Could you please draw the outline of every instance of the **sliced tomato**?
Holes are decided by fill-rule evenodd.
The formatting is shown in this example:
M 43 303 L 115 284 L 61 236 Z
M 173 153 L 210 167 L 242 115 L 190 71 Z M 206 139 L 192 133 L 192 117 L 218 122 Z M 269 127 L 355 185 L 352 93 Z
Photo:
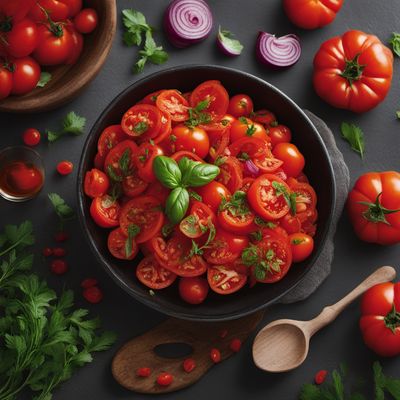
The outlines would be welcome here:
M 214 213 L 217 213 L 220 204 L 223 198 L 228 199 L 231 197 L 230 191 L 222 184 L 216 181 L 211 181 L 210 183 L 201 187 L 196 188 L 196 192 L 202 197 L 202 202 L 211 208 Z
M 247 177 L 243 179 L 242 186 L 240 189 L 240 191 L 247 193 L 250 187 L 255 180 L 256 179 L 251 177 Z
M 209 137 L 210 143 L 209 154 L 212 159 L 215 160 L 219 157 L 225 155 L 230 155 L 228 147 L 230 138 L 229 129 L 229 128 L 224 129 L 226 130 L 221 131 L 219 135 L 214 135 Z
M 157 145 L 146 142 L 140 145 L 137 151 L 134 156 L 134 161 L 136 166 L 138 170 L 138 176 L 143 180 L 150 183 L 155 182 L 157 179 L 153 171 L 153 162 L 156 157 L 164 154 L 163 150 Z
M 161 119 L 162 115 L 160 110 L 155 106 L 147 104 L 136 104 L 125 113 L 122 119 L 121 125 L 124 132 L 131 137 L 140 137 L 143 139 L 150 139 L 159 135 L 162 124 Z
M 237 214 L 230 209 L 226 209 L 219 212 L 218 215 L 218 221 L 220 226 L 227 231 L 243 235 L 249 234 L 257 229 L 257 227 L 254 223 L 255 216 L 254 213 L 249 210 L 247 214 Z
M 256 266 L 252 266 L 252 272 L 258 282 L 267 283 L 273 283 L 282 279 L 288 272 L 292 263 L 292 255 L 290 245 L 288 241 L 283 239 L 276 235 L 272 235 L 257 243 L 257 251 L 260 260 L 265 260 L 261 269 L 265 276 L 262 280 L 256 270 Z
M 290 188 L 292 192 L 296 193 L 296 210 L 298 214 L 311 210 L 315 210 L 317 202 L 317 196 L 312 186 L 307 183 L 302 183 L 292 179 L 289 183 Z
M 208 135 L 209 135 L 210 139 L 217 139 L 224 131 L 229 130 L 232 124 L 236 119 L 232 115 L 228 114 L 225 114 L 221 120 L 213 122 L 206 124 L 200 124 L 201 127 L 205 130 L 206 130 Z
M 245 160 L 250 158 L 252 159 L 265 156 L 265 154 L 270 154 L 270 143 L 266 140 L 258 138 L 248 137 L 242 137 L 232 143 L 229 147 L 232 156 Z
M 242 166 L 239 160 L 236 157 L 230 156 L 223 159 L 223 163 L 219 165 L 220 170 L 220 174 L 216 177 L 216 181 L 217 181 L 223 184 L 228 188 L 231 193 L 235 192 L 241 188 L 243 183 L 243 175 Z
M 204 261 L 203 256 L 195 255 L 190 258 L 176 265 L 170 265 L 165 267 L 177 275 L 181 277 L 194 277 L 202 275 L 207 271 L 208 266 L 206 262 Z
M 301 228 L 301 222 L 298 216 L 293 216 L 288 213 L 279 221 L 280 225 L 284 230 L 290 234 L 296 233 L 300 232 Z
M 183 151 L 179 151 L 171 155 L 171 158 L 178 162 L 184 157 L 185 157 L 191 160 L 196 161 L 203 163 L 204 163 L 204 160 L 194 153 L 189 151 L 181 150 Z
M 249 203 L 255 212 L 259 214 L 263 218 L 267 220 L 276 220 L 281 218 L 289 212 L 289 206 L 282 191 L 283 189 L 288 195 L 290 192 L 290 188 L 286 183 L 275 175 L 271 174 L 264 174 L 257 178 L 250 187 L 248 193 L 248 199 Z M 282 190 L 276 189 L 278 185 Z
M 92 198 L 103 196 L 105 194 L 106 194 L 109 188 L 109 180 L 106 174 L 102 171 L 98 169 L 94 168 L 91 170 L 86 172 L 84 182 L 84 191 L 86 195 Z
M 142 100 L 137 103 L 138 104 L 145 104 L 156 105 L 156 101 L 159 94 L 165 90 L 159 90 L 154 92 L 153 92 L 144 97 Z
M 213 211 L 205 204 L 201 202 L 197 201 L 193 201 L 190 211 L 189 215 L 182 220 L 179 226 L 180 231 L 186 236 L 191 239 L 198 238 L 207 232 L 209 228 L 210 224 L 215 225 L 216 217 Z
M 157 182 L 154 182 L 150 185 L 148 185 L 146 191 L 143 193 L 146 195 L 150 195 L 157 198 L 158 199 L 164 204 L 170 192 L 169 189 L 165 188 L 160 182 L 156 181 Z
M 252 161 L 253 161 L 256 166 L 261 171 L 264 173 L 273 173 L 279 169 L 282 165 L 283 163 L 284 162 L 274 157 L 270 151 L 262 156 L 255 157 Z
M 156 101 L 157 107 L 162 111 L 169 113 L 172 121 L 176 121 L 181 122 L 187 120 L 189 117 L 188 108 L 189 110 L 189 104 L 187 100 L 176 90 L 165 90 L 158 94 Z
M 157 234 L 162 228 L 164 221 L 164 214 L 161 208 L 161 203 L 159 199 L 151 196 L 140 196 L 128 201 L 122 208 L 119 221 L 122 230 L 125 235 L 128 235 L 128 230 L 130 225 L 136 225 L 140 228 L 140 232 L 136 237 L 136 242 L 141 243 L 145 242 Z
M 166 269 L 159 264 L 152 255 L 150 255 L 141 260 L 136 270 L 136 276 L 139 281 L 146 286 L 152 289 L 158 290 L 163 289 L 171 285 L 176 279 L 176 275 L 172 272 Z
M 215 80 L 210 80 L 202 83 L 194 89 L 190 97 L 190 105 L 195 108 L 200 102 L 205 101 L 209 101 L 208 107 L 204 111 L 209 112 L 213 121 L 220 121 L 227 112 L 229 104 L 229 96 L 226 90 L 219 81 Z
M 134 156 L 137 151 L 138 147 L 132 140 L 124 140 L 116 145 L 107 155 L 105 159 L 104 165 L 104 169 L 108 176 L 113 180 L 122 180 L 129 172 L 135 168 L 134 161 Z
M 207 276 L 208 282 L 212 290 L 217 293 L 224 295 L 233 293 L 237 291 L 242 288 L 245 284 L 247 280 L 247 275 L 242 273 L 236 269 L 231 266 L 223 265 L 213 265 L 208 268 Z
M 92 201 L 90 208 L 90 212 L 91 216 L 97 225 L 104 228 L 110 228 L 118 226 L 119 222 L 120 206 L 117 200 L 108 195 L 103 196 L 94 198 Z
M 259 110 L 252 113 L 251 118 L 255 121 L 260 123 L 263 124 L 266 129 L 270 126 L 274 126 L 272 125 L 277 124 L 277 120 L 275 115 L 270 111 L 265 109 L 261 109 L 263 110 Z
M 96 153 L 96 155 L 94 159 L 94 167 L 100 170 L 103 170 L 104 168 L 105 156 L 100 155 L 100 153 Z
M 160 130 L 157 136 L 153 138 L 153 142 L 156 144 L 160 144 L 160 146 L 163 141 L 167 140 L 172 130 L 171 122 L 171 118 L 169 114 L 165 112 L 161 112 L 161 125 Z M 164 150 L 165 151 L 164 147 L 162 146 Z
M 160 236 L 155 236 L 152 240 L 152 245 L 154 249 L 155 255 L 160 264 L 170 269 L 177 266 L 185 261 L 187 256 L 188 255 L 192 245 L 191 241 L 182 234 L 174 234 L 167 242 Z
M 239 257 L 244 249 L 246 248 L 249 242 L 248 238 L 245 236 L 236 235 L 223 230 L 224 229 L 217 229 L 216 235 L 209 248 L 204 250 L 204 257 L 207 262 L 215 265 L 231 263 Z
M 113 256 L 119 259 L 126 260 L 130 260 L 134 259 L 138 252 L 138 247 L 134 238 L 131 242 L 131 246 L 130 250 L 127 243 L 128 237 L 124 234 L 120 228 L 117 228 L 109 233 L 107 244 L 110 252 Z M 130 253 L 126 252 L 130 251 Z
M 134 168 L 129 175 L 123 178 L 122 184 L 122 188 L 124 195 L 131 198 L 139 195 L 145 192 L 149 185 L 149 184 L 139 177 L 138 172 L 136 168 Z

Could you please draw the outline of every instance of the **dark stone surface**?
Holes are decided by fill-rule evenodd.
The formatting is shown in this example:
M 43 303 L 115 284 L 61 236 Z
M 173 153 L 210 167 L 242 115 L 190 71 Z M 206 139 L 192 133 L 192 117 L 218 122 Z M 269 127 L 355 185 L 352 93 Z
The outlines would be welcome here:
M 334 23 L 321 30 L 305 32 L 296 29 L 286 20 L 278 0 L 250 0 L 243 2 L 228 0 L 208 0 L 214 15 L 214 29 L 211 37 L 201 44 L 183 50 L 173 49 L 159 31 L 155 38 L 170 52 L 170 60 L 166 66 L 199 63 L 220 64 L 250 72 L 272 83 L 294 99 L 301 107 L 309 109 L 324 119 L 333 130 L 350 169 L 352 183 L 363 171 L 399 169 L 398 150 L 400 145 L 399 126 L 395 118 L 399 95 L 398 59 L 395 63 L 395 74 L 392 89 L 385 102 L 374 110 L 364 115 L 356 115 L 329 107 L 316 96 L 312 88 L 311 79 L 313 56 L 323 40 L 352 28 L 377 34 L 386 43 L 392 31 L 399 29 L 397 24 L 400 6 L 397 0 L 357 0 L 347 1 Z M 48 279 L 51 286 L 61 290 L 64 285 L 75 289 L 78 306 L 88 306 L 81 297 L 79 283 L 88 276 L 97 276 L 105 293 L 105 299 L 100 305 L 88 307 L 101 317 L 106 328 L 118 332 L 119 339 L 113 350 L 97 356 L 92 364 L 82 369 L 55 393 L 54 399 L 142 399 L 151 397 L 127 392 L 115 383 L 110 372 L 110 362 L 117 347 L 135 335 L 143 333 L 165 317 L 136 302 L 116 286 L 96 263 L 85 242 L 77 220 L 68 226 L 73 238 L 68 243 L 70 271 L 64 278 L 53 277 L 40 256 L 40 249 L 46 245 L 53 245 L 52 236 L 56 226 L 56 220 L 46 198 L 48 192 L 58 192 L 71 204 L 75 204 L 75 176 L 61 178 L 54 173 L 57 162 L 67 158 L 78 165 L 84 137 L 74 138 L 70 137 L 50 146 L 43 144 L 38 149 L 45 159 L 47 178 L 45 189 L 35 200 L 24 204 L 13 204 L 0 200 L 1 225 L 30 219 L 34 222 L 37 238 L 35 272 Z M 363 377 L 368 382 L 372 382 L 371 365 L 377 357 L 364 346 L 358 327 L 358 304 L 352 304 L 332 326 L 320 332 L 313 338 L 308 359 L 301 367 L 292 372 L 280 375 L 267 375 L 254 366 L 251 356 L 251 341 L 247 342 L 239 354 L 211 370 L 199 383 L 181 392 L 162 396 L 166 399 L 197 399 L 212 398 L 289 400 L 297 398 L 301 385 L 312 380 L 315 372 L 320 369 L 332 370 L 343 361 L 348 363 L 354 376 Z M 342 215 L 335 240 L 336 250 L 331 275 L 312 297 L 301 303 L 275 306 L 266 312 L 265 323 L 280 318 L 309 319 L 318 313 L 322 306 L 332 303 L 344 295 L 377 267 L 385 264 L 398 266 L 399 246 L 381 247 L 361 243 L 353 234 L 347 216 Z M 0 114 L 0 148 L 21 143 L 21 133 L 26 127 L 57 128 L 64 115 L 72 109 L 88 117 L 88 130 L 106 106 L 120 91 L 140 77 L 131 74 L 130 69 L 136 57 L 136 50 L 122 46 L 120 24 L 111 54 L 99 76 L 85 92 L 72 103 L 51 113 L 21 116 Z M 284 71 L 270 71 L 256 61 L 254 53 L 255 38 L 259 29 L 279 34 L 296 33 L 302 38 L 303 54 L 298 64 Z M 355 122 L 363 128 L 366 138 L 366 155 L 363 162 L 340 138 L 339 126 L 342 121 Z M 214 39 L 219 25 L 233 31 L 246 47 L 239 58 L 230 59 L 220 54 L 215 46 Z M 142 11 L 153 26 L 160 27 L 163 12 L 169 1 L 153 0 L 118 0 L 119 9 L 131 7 Z M 398 376 L 399 360 L 383 360 L 385 371 Z M 159 70 L 163 67 L 149 65 L 142 76 Z

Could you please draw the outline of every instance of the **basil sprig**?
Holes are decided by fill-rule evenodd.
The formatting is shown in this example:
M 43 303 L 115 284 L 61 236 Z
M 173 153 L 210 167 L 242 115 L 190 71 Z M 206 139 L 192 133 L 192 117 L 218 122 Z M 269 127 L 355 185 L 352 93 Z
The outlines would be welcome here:
M 178 163 L 170 157 L 162 156 L 158 156 L 154 159 L 153 166 L 153 170 L 157 178 L 162 185 L 172 190 L 167 199 L 165 211 L 167 216 L 172 224 L 177 224 L 182 220 L 186 213 L 189 206 L 189 201 L 190 195 L 187 187 L 196 187 L 203 186 L 215 179 L 221 170 L 216 166 L 191 160 L 184 156 Z

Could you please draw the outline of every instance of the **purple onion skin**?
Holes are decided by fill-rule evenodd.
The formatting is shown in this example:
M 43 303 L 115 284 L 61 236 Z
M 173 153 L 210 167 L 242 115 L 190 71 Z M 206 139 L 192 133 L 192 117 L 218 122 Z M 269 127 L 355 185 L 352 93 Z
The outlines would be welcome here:
M 232 57 L 236 57 L 240 55 L 240 53 L 234 53 L 226 48 L 223 44 L 220 40 L 219 40 L 218 35 L 216 41 L 217 41 L 217 45 L 220 51 L 225 55 L 234 58 Z
M 258 60 L 263 64 L 267 66 L 272 69 L 277 70 L 287 69 L 291 67 L 297 63 L 299 61 L 300 57 L 293 64 L 284 66 L 277 65 L 269 62 L 263 55 L 260 51 L 260 43 L 262 38 L 262 34 L 265 32 L 260 31 L 258 37 L 257 36 L 256 49 L 256 55 Z
M 183 38 L 175 32 L 174 28 L 171 23 L 170 17 L 169 16 L 171 8 L 175 5 L 175 3 L 182 1 L 180 0 L 173 0 L 167 8 L 164 14 L 164 29 L 170 43 L 174 46 L 178 48 L 185 48 L 202 41 L 206 39 L 210 34 L 212 30 L 213 18 L 211 12 L 208 16 L 211 21 L 211 28 L 203 37 L 195 39 L 189 39 Z M 198 0 L 193 0 L 194 4 Z
M 243 164 L 245 164 L 245 168 L 248 173 L 254 178 L 257 178 L 260 174 L 260 169 L 254 164 L 252 160 L 248 160 Z

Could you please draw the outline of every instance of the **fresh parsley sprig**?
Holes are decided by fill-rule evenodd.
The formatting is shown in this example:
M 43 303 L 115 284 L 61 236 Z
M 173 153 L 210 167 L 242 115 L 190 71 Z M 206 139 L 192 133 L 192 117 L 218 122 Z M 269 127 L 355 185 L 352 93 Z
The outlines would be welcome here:
M 188 127 L 193 128 L 199 125 L 203 124 L 207 124 L 211 122 L 212 118 L 210 113 L 205 111 L 209 107 L 210 103 L 210 99 L 206 99 L 201 101 L 194 107 L 188 109 L 189 117 L 187 121 L 185 123 Z
M 205 249 L 209 248 L 211 243 L 212 243 L 215 238 L 216 233 L 216 229 L 213 223 L 209 219 L 206 229 L 209 233 L 206 241 L 204 245 L 200 246 L 193 240 L 192 241 L 192 247 L 188 255 L 188 259 L 194 256 L 195 255 L 201 255 L 203 254 Z
M 48 197 L 50 201 L 53 206 L 56 213 L 59 218 L 60 227 L 60 231 L 64 230 L 63 229 L 64 223 L 75 218 L 75 213 L 73 209 L 69 206 L 61 196 L 55 193 L 50 193 L 49 192 Z
M 81 135 L 84 131 L 86 123 L 86 118 L 79 115 L 72 111 L 72 112 L 68 113 L 64 119 L 62 123 L 62 128 L 60 131 L 56 131 L 46 130 L 47 136 L 48 141 L 51 143 L 56 141 L 66 134 L 70 134 L 76 136 Z
M 52 79 L 52 75 L 48 72 L 42 71 L 44 72 L 41 72 L 39 81 L 36 86 L 40 88 L 42 88 L 46 86 L 50 81 Z
M 226 210 L 234 217 L 240 217 L 248 215 L 250 211 L 247 201 L 247 195 L 245 192 L 238 190 L 233 194 L 229 200 L 223 197 L 220 204 L 219 209 L 221 212 Z
M 393 52 L 399 57 L 400 57 L 400 33 L 394 32 L 392 34 L 391 40 L 390 38 L 389 44 L 391 47 Z
M 356 125 L 343 122 L 341 125 L 341 132 L 342 138 L 346 140 L 350 145 L 352 150 L 358 153 L 362 158 L 364 157 L 365 147 L 364 136 L 363 132 L 360 127 Z

